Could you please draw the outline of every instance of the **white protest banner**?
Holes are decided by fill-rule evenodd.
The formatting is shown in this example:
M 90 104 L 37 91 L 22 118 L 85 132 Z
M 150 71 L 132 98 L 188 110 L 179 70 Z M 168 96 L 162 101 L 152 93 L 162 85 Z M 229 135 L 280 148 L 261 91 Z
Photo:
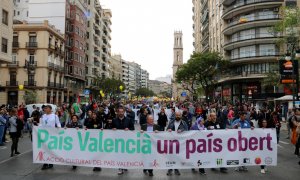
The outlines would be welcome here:
M 179 169 L 225 167 L 247 166 L 258 165 L 277 165 L 277 143 L 275 130 L 269 129 L 243 129 L 225 130 L 203 131 L 190 131 L 181 133 L 173 132 L 143 133 L 138 131 L 108 130 L 83 130 L 33 127 L 33 163 L 39 163 L 82 166 L 110 168 L 143 169 L 165 169 L 174 168 Z

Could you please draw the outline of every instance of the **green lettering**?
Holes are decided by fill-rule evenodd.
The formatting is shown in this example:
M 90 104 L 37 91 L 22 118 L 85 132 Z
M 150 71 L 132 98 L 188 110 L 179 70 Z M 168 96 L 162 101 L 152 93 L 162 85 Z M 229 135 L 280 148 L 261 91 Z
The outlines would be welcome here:
M 50 138 L 50 142 L 48 144 L 48 149 L 51 150 L 56 150 L 58 147 L 58 138 L 55 136 L 51 136 Z
M 64 150 L 69 151 L 73 148 L 72 146 L 73 138 L 71 137 L 66 137 L 64 140 Z
M 115 139 L 115 152 L 119 152 L 119 143 L 121 146 L 121 152 L 124 153 L 125 151 L 125 146 L 124 148 L 125 144 L 125 143 L 124 139 Z
M 88 148 L 90 152 L 97 152 L 97 145 L 98 143 L 96 138 L 90 138 L 90 141 L 89 148 Z
M 49 134 L 47 130 L 42 129 L 38 129 L 38 141 L 37 139 L 38 143 L 37 141 L 38 145 L 38 148 L 41 148 L 42 144 L 46 142 L 47 142 L 48 138 L 49 138 Z
M 143 140 L 142 153 L 145 154 L 151 154 L 151 140 Z
M 99 134 L 99 148 L 100 152 L 103 152 L 103 148 L 102 144 L 103 140 L 103 131 L 100 131 Z
M 132 139 L 128 139 L 126 143 L 126 152 L 130 154 L 136 153 L 135 152 L 136 150 L 137 149 L 132 147 L 131 149 L 131 145 L 134 146 L 135 146 L 135 141 Z
M 104 142 L 104 148 L 105 152 L 113 152 L 114 148 L 113 150 L 114 142 L 112 139 L 105 139 Z
M 59 139 L 59 150 L 62 150 L 63 144 L 63 136 L 60 136 Z M 64 133 L 64 131 L 60 131 L 59 134 L 59 135 L 63 135 Z
M 137 153 L 140 153 L 140 139 L 137 139 L 137 148 L 136 146 L 137 150 Z M 140 132 L 137 132 L 137 138 L 140 138 Z
M 80 131 L 78 131 L 77 135 L 78 133 L 78 138 L 79 142 L 80 150 L 83 151 L 86 149 L 88 141 L 90 134 L 90 132 L 85 132 L 85 137 L 83 142 L 83 140 L 82 135 Z M 83 130 L 82 132 L 84 132 Z

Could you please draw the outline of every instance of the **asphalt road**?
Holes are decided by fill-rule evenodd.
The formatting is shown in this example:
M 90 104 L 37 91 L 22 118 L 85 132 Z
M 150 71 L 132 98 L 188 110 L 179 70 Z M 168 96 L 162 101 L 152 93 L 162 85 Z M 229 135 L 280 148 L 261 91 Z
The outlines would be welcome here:
M 117 169 L 104 169 L 100 172 L 93 172 L 92 168 L 80 167 L 76 170 L 72 170 L 71 166 L 61 166 L 55 165 L 53 169 L 42 171 L 40 170 L 41 164 L 32 164 L 32 149 L 30 140 L 27 133 L 20 141 L 19 150 L 22 154 L 15 157 L 10 158 L 10 142 L 3 146 L 0 147 L 0 180 L 61 180 L 65 179 L 76 180 L 83 180 L 96 179 L 94 178 L 107 180 L 122 179 L 193 179 L 197 178 L 209 180 L 211 179 L 234 180 L 241 180 L 239 179 L 248 180 L 259 179 L 270 180 L 283 179 L 290 180 L 288 179 L 295 180 L 300 178 L 300 167 L 298 164 L 299 159 L 293 154 L 294 150 L 294 146 L 290 144 L 288 139 L 284 139 L 287 137 L 286 130 L 282 130 L 280 142 L 278 146 L 278 165 L 275 167 L 268 167 L 268 172 L 265 174 L 260 174 L 260 166 L 250 167 L 248 172 L 235 172 L 233 168 L 230 168 L 226 174 L 206 169 L 207 175 L 201 175 L 198 173 L 192 173 L 191 170 L 181 170 L 181 176 L 166 176 L 166 170 L 156 170 L 153 177 L 145 176 L 141 170 L 130 170 L 122 176 L 117 176 Z

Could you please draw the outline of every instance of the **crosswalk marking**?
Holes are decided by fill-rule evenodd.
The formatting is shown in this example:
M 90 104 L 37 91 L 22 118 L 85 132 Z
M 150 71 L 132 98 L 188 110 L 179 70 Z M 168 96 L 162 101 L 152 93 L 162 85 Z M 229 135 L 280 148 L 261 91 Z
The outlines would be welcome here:
M 0 148 L 1 150 L 6 149 L 8 148 L 5 146 Z

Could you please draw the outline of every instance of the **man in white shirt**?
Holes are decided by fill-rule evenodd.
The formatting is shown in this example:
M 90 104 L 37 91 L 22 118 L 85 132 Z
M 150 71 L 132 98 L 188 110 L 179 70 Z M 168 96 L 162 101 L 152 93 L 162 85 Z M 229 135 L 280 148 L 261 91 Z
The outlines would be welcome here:
M 52 113 L 52 107 L 49 105 L 43 105 L 42 107 L 44 112 L 43 116 L 40 119 L 39 127 L 53 128 L 58 127 L 56 128 L 61 128 L 61 125 L 58 116 L 56 114 Z M 41 170 L 50 169 L 48 168 L 53 168 L 53 164 L 44 164 L 41 169 Z

